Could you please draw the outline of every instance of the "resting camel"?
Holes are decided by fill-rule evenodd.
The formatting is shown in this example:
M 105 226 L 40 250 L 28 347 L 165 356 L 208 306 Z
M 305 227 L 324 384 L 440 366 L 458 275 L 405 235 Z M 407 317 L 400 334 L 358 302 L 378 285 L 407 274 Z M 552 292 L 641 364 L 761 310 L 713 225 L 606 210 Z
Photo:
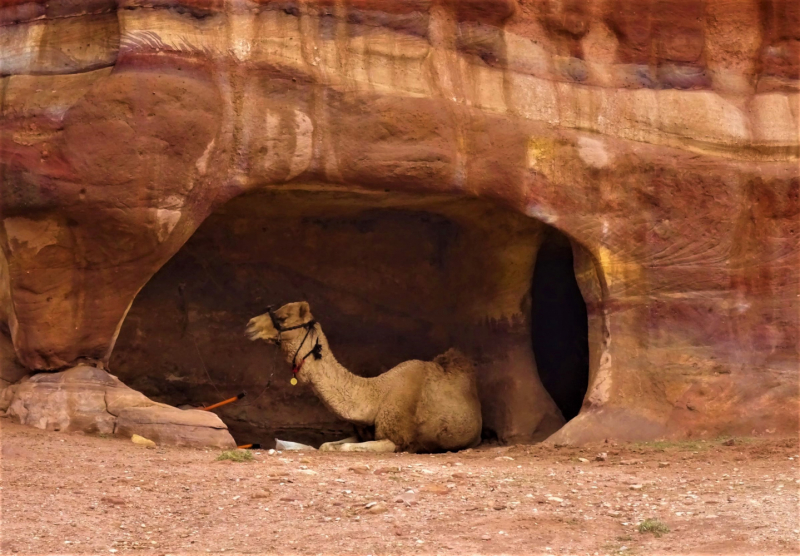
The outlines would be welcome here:
M 375 378 L 364 378 L 352 374 L 337 361 L 320 326 L 313 318 L 307 302 L 288 304 L 251 319 L 246 330 L 250 340 L 261 339 L 278 345 L 292 365 L 295 377 L 291 383 L 310 384 L 315 393 L 335 415 L 358 426 L 374 426 L 376 440 L 360 442 L 353 438 L 323 444 L 319 450 L 338 451 L 391 452 L 397 451 L 424 452 L 454 451 L 474 446 L 480 441 L 482 422 L 474 370 L 470 360 L 453 348 L 430 362 L 412 360 L 404 362 Z

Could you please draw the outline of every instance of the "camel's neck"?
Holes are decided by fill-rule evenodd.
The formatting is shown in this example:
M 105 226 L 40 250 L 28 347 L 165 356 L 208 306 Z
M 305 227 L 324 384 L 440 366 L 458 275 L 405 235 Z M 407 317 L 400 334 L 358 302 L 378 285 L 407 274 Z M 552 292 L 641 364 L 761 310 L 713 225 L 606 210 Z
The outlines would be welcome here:
M 306 358 L 299 373 L 310 382 L 316 394 L 331 411 L 342 419 L 362 425 L 373 425 L 379 402 L 378 384 L 375 380 L 356 376 L 350 372 L 338 362 L 330 350 L 328 342 L 318 323 L 308 336 L 299 351 L 296 363 L 300 364 L 303 356 L 310 352 L 318 340 L 321 346 L 321 359 L 316 359 L 313 354 Z M 285 342 L 283 349 L 289 361 L 296 351 L 305 333 L 292 342 Z

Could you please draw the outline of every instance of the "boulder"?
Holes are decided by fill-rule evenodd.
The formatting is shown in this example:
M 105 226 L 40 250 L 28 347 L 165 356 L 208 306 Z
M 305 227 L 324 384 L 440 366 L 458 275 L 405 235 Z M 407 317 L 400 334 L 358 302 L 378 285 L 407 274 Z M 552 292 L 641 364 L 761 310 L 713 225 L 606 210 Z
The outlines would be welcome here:
M 7 415 L 22 424 L 53 431 L 78 431 L 127 437 L 137 434 L 152 439 L 161 445 L 235 447 L 235 443 L 225 424 L 213 413 L 196 410 L 182 410 L 156 402 L 127 386 L 114 376 L 101 369 L 86 365 L 81 365 L 62 372 L 36 374 L 6 389 L 0 397 L 0 405 L 7 404 Z
M 150 406 L 148 407 L 129 407 L 121 410 L 116 421 L 115 435 L 125 437 L 138 434 L 159 444 L 202 447 L 207 446 L 229 449 L 237 447 L 226 426 L 217 415 L 208 411 L 196 410 L 182 410 L 168 406 Z
M 22 424 L 33 426 L 41 429 L 59 431 L 81 431 L 90 433 L 113 434 L 116 417 L 108 412 L 105 399 L 107 390 L 119 388 L 127 389 L 122 383 L 104 371 L 90 366 L 78 366 L 63 372 L 35 374 L 23 382 L 12 387 L 14 391 L 8 410 L 8 415 Z

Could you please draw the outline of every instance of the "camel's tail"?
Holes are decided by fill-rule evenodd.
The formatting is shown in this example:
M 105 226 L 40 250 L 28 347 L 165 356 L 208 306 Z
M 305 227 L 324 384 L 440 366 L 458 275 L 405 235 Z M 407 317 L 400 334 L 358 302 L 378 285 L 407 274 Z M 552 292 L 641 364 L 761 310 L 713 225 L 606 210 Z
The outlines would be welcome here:
M 435 357 L 434 362 L 441 366 L 444 372 L 450 374 L 470 374 L 474 373 L 474 366 L 472 360 L 455 348 L 450 348 L 444 353 Z

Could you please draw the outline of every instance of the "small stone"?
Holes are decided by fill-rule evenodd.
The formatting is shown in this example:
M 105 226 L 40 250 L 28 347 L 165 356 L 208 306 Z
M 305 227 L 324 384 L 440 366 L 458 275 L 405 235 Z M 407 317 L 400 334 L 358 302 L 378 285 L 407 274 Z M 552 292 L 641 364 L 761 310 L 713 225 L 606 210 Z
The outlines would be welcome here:
M 589 460 L 586 458 L 581 457 L 577 459 L 579 460 L 578 461 L 582 463 L 589 463 Z
M 514 461 L 514 458 L 509 456 L 500 456 L 493 459 L 500 461 L 502 460 L 509 461 Z
M 447 488 L 447 486 L 439 484 L 432 483 L 422 487 L 421 490 L 423 492 L 441 495 L 449 493 L 450 489 Z
M 723 447 L 724 446 L 734 446 L 735 444 L 735 440 L 732 438 L 722 442 Z
M 258 492 L 251 495 L 251 498 L 256 499 L 265 499 L 270 497 L 268 493 L 266 492 Z
M 481 536 L 481 540 L 486 541 L 487 541 L 491 540 L 491 536 L 487 534 L 485 534 Z
M 395 500 L 396 503 L 404 503 L 409 506 L 417 504 L 416 495 L 413 491 L 408 491 L 396 497 Z
M 319 473 L 315 471 L 310 469 L 301 469 L 297 471 L 297 473 L 307 475 L 316 475 Z
M 107 496 L 101 497 L 101 502 L 102 502 L 116 506 L 120 505 L 124 505 L 126 504 L 125 500 L 119 497 Z
M 373 514 L 377 514 L 384 513 L 388 511 L 388 509 L 384 504 L 380 503 L 375 503 L 375 504 L 368 508 L 368 512 Z
M 493 509 L 498 511 L 506 509 L 507 505 L 504 503 L 499 501 L 495 501 L 493 505 Z
M 310 464 L 311 462 L 312 461 L 308 458 L 301 458 L 299 461 L 299 463 L 304 464 Z
M 137 434 L 133 434 L 131 438 L 132 442 L 135 444 L 147 447 L 148 448 L 155 448 L 157 444 L 153 441 Z
M 642 484 L 633 484 L 635 485 L 630 485 L 629 488 L 631 490 L 640 490 L 644 487 L 643 486 Z
M 365 465 L 355 465 L 350 467 L 349 466 L 349 471 L 351 471 L 357 474 L 363 475 L 364 474 L 368 474 L 370 471 L 369 466 Z
M 669 466 L 671 464 L 668 462 L 659 462 L 658 465 L 659 468 L 665 468 Z
M 469 477 L 466 473 L 458 472 L 451 474 L 451 478 L 456 479 L 465 479 Z
M 372 473 L 375 475 L 383 475 L 393 473 L 401 473 L 401 467 L 397 466 L 390 466 L 388 467 L 382 467 L 377 469 Z
M 595 456 L 595 461 L 606 461 L 608 457 L 608 454 L 605 452 L 601 452 L 603 453 L 600 453 Z
M 620 460 L 620 464 L 623 465 L 635 465 L 640 464 L 642 460 L 634 459 L 622 459 L 624 460 Z
M 270 449 L 267 451 L 268 455 L 275 455 L 277 453 L 275 449 Z
M 373 507 L 373 506 L 377 505 L 377 502 L 370 502 L 366 504 L 365 507 L 366 508 L 368 509 Z

